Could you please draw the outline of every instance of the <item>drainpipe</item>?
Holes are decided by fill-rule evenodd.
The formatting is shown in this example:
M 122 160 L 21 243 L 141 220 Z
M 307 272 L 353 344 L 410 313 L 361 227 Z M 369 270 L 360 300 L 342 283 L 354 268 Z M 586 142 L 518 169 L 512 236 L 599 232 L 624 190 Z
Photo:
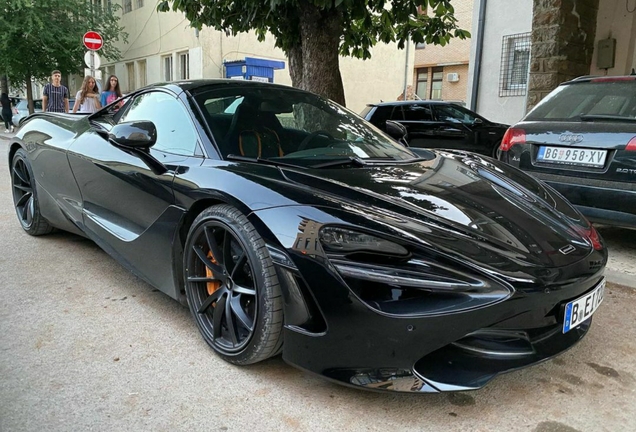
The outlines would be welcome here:
M 479 85 L 481 77 L 481 66 L 483 46 L 484 36 L 484 32 L 485 14 L 487 6 L 487 0 L 481 0 L 479 14 L 477 30 L 475 64 L 473 75 L 473 80 L 471 92 L 471 98 L 470 109 L 476 112 L 479 90 Z
M 406 44 L 406 52 L 405 67 L 404 88 L 404 99 L 406 102 L 407 98 L 407 91 L 409 72 L 409 56 L 410 44 L 410 39 L 407 39 Z

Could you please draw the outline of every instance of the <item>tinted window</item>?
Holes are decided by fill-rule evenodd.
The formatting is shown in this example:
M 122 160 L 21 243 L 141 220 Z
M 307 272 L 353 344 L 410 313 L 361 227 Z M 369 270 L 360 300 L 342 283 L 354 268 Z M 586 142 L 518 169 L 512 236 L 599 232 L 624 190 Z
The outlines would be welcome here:
M 459 122 L 467 124 L 471 124 L 475 122 L 476 116 L 472 112 L 464 108 L 454 105 L 443 105 L 434 105 L 436 116 L 439 121 L 455 122 Z
M 161 92 L 149 92 L 137 96 L 131 101 L 131 105 L 118 121 L 123 122 L 142 120 L 153 121 L 157 130 L 157 141 L 153 148 L 162 151 L 185 155 L 194 155 L 197 150 L 197 137 L 189 115 L 179 100 L 168 94 Z
M 430 106 L 417 104 L 417 105 L 402 106 L 403 116 L 404 120 L 415 121 L 432 121 L 433 119 Z
M 392 106 L 376 106 L 371 118 L 371 123 L 377 126 L 382 128 L 385 126 L 386 120 L 392 119 L 392 113 L 394 110 Z
M 615 116 L 636 119 L 636 80 L 618 81 L 591 81 L 574 83 L 560 86 L 546 97 L 527 115 L 526 120 L 557 120 L 578 119 L 582 115 L 602 115 Z

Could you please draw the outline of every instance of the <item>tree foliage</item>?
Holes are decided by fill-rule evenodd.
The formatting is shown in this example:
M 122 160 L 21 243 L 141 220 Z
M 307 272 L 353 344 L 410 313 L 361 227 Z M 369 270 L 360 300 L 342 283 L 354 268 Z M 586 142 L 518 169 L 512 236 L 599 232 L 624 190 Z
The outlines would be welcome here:
M 115 44 L 120 38 L 125 42 L 128 36 L 118 24 L 117 10 L 120 6 L 113 4 L 111 9 L 105 9 L 97 5 L 105 2 L 94 2 L 90 0 L 0 0 L 0 73 L 6 74 L 13 84 L 24 84 L 32 79 L 43 79 L 49 76 L 53 69 L 58 69 L 65 74 L 81 72 L 84 67 L 84 54 L 86 50 L 81 40 L 85 32 L 91 30 L 98 31 L 104 39 L 104 45 L 99 54 L 109 60 L 118 60 L 121 54 Z
M 453 37 L 464 39 L 470 36 L 467 30 L 459 29 L 450 0 L 219 0 L 161 0 L 157 7 L 159 11 L 183 11 L 193 27 L 200 29 L 207 26 L 234 34 L 254 30 L 262 42 L 268 32 L 274 36 L 277 46 L 285 52 L 290 61 L 290 72 L 294 86 L 317 92 L 343 103 L 344 97 L 338 66 L 338 55 L 367 59 L 371 57 L 371 48 L 379 42 L 388 43 L 397 41 L 399 49 L 409 42 L 445 45 Z M 328 81 L 326 86 L 319 81 Z M 418 12 L 426 9 L 426 14 Z

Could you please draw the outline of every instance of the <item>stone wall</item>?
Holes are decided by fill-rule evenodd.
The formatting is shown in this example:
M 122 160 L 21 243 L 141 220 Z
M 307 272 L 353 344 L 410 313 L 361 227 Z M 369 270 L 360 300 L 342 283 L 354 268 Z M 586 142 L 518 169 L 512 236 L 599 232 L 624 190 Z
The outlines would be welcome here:
M 528 89 L 527 107 L 528 111 L 559 84 L 576 77 L 589 74 L 594 48 L 597 15 L 599 0 L 534 0 L 531 62 Z

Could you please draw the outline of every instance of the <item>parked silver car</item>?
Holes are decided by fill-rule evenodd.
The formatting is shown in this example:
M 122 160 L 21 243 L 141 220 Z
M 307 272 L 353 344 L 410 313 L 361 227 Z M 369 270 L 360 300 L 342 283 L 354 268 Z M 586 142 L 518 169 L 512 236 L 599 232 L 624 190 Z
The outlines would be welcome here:
M 27 99 L 19 99 L 17 103 L 14 104 L 14 111 L 13 115 L 12 120 L 13 125 L 17 127 L 21 119 L 29 115 L 28 104 Z M 42 112 L 42 99 L 37 99 L 33 101 L 34 103 L 34 112 Z

